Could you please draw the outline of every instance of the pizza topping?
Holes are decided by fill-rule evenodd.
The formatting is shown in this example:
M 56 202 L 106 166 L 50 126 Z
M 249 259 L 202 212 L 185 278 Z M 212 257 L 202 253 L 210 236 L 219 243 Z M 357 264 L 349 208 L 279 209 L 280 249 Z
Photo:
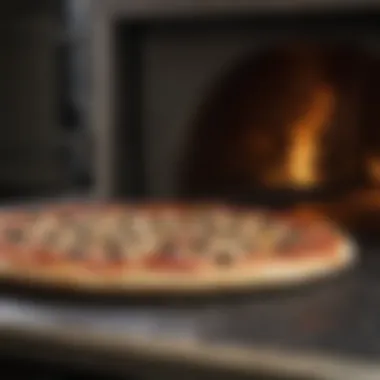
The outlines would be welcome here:
M 47 245 L 49 248 L 54 249 L 54 247 L 58 241 L 60 233 L 59 230 L 55 229 L 51 229 L 47 231 L 43 239 L 43 244 Z
M 122 261 L 123 257 L 123 252 L 122 248 L 116 241 L 112 239 L 107 239 L 104 245 L 104 251 L 106 258 L 112 261 Z
M 84 260 L 86 257 L 85 251 L 79 247 L 72 247 L 68 252 L 68 258 L 75 260 Z
M 36 217 L 36 219 L 31 223 L 31 227 L 29 231 L 31 240 L 35 244 L 40 245 L 44 240 L 47 234 L 51 231 L 56 230 L 60 230 L 61 224 L 58 218 L 52 215 L 48 215 L 45 217 L 42 215 Z
M 293 230 L 289 230 L 287 234 L 283 236 L 282 237 L 278 242 L 277 246 L 277 250 L 280 252 L 285 252 L 291 250 L 299 241 L 299 235 L 300 237 L 299 231 L 292 229 Z
M 116 230 L 118 233 L 122 234 L 133 229 L 133 219 L 131 215 L 121 215 L 117 225 Z
M 141 234 L 137 231 L 134 229 L 130 228 L 125 230 L 119 235 L 119 236 L 124 239 L 125 243 L 131 246 L 138 244 L 141 239 Z
M 225 262 L 228 260 L 230 265 L 238 260 L 241 256 L 243 252 L 242 248 L 232 239 L 213 239 L 209 241 L 208 246 L 206 250 L 206 255 L 214 262 L 218 262 L 220 261 Z M 227 252 L 230 257 L 228 259 L 224 258 Z
M 252 239 L 258 237 L 259 237 L 261 231 L 264 231 L 270 223 L 269 222 L 269 218 L 265 215 L 252 215 L 246 213 L 239 218 L 237 222 L 239 226 L 238 236 L 244 240 Z
M 13 227 L 14 228 L 10 228 L 6 229 L 6 236 L 9 241 L 18 244 L 16 243 L 20 243 L 24 240 L 25 236 L 24 232 L 19 228 Z
M 177 258 L 178 256 L 178 250 L 174 242 L 171 241 L 167 241 L 163 243 L 163 245 L 159 249 L 160 255 L 166 258 Z
M 217 232 L 222 232 L 227 233 L 232 230 L 231 229 L 233 226 L 233 219 L 229 213 L 224 211 L 215 211 L 211 216 L 213 219 L 213 226 Z
M 118 215 L 111 215 L 106 219 L 104 220 L 102 225 L 100 226 L 101 232 L 107 235 L 114 233 L 119 227 L 120 223 Z
M 179 230 L 179 224 L 172 222 L 164 222 L 162 223 L 157 223 L 154 230 L 150 233 L 156 234 L 159 238 L 164 240 L 171 239 L 172 236 L 177 234 Z
M 83 248 L 85 248 L 89 246 L 98 239 L 99 235 L 96 234 L 92 229 L 85 225 L 77 224 L 75 224 L 70 227 L 70 235 L 72 236 L 72 240 L 79 246 Z
M 195 253 L 203 254 L 205 250 L 206 250 L 209 243 L 209 239 L 207 236 L 203 235 L 199 236 L 197 236 L 193 238 L 190 244 L 190 246 L 191 250 Z
M 58 238 L 55 244 L 57 251 L 64 253 L 71 252 L 72 250 L 81 249 L 80 245 L 80 241 L 78 240 L 75 228 L 71 227 L 70 228 L 61 230 L 62 231 L 58 234 Z
M 285 224 L 277 222 L 273 222 L 269 224 L 264 228 L 262 226 L 257 233 L 256 239 L 257 245 L 257 251 L 259 251 L 261 255 L 270 255 L 275 254 L 279 245 L 283 239 L 285 239 L 288 233 L 288 228 Z
M 145 232 L 149 230 L 150 230 L 151 226 L 150 220 L 143 214 L 137 214 L 131 218 L 131 221 L 130 228 L 136 231 L 141 232 Z
M 215 261 L 217 265 L 222 266 L 231 266 L 233 263 L 233 258 L 230 252 L 226 251 L 219 251 L 215 256 Z

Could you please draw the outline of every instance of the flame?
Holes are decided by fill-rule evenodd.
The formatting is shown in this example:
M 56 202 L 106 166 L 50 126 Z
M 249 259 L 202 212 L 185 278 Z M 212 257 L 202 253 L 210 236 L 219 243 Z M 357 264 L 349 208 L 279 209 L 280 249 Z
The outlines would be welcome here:
M 321 152 L 320 139 L 326 127 L 334 109 L 334 94 L 332 89 L 326 85 L 322 85 L 316 89 L 312 102 L 309 108 L 305 114 L 291 126 L 292 134 L 287 165 L 286 169 L 289 182 L 293 185 L 301 187 L 309 187 L 314 185 L 318 182 L 320 175 L 317 163 Z
M 380 157 L 372 156 L 371 156 L 367 158 L 367 169 L 369 177 L 372 181 L 374 183 L 378 185 L 380 182 Z

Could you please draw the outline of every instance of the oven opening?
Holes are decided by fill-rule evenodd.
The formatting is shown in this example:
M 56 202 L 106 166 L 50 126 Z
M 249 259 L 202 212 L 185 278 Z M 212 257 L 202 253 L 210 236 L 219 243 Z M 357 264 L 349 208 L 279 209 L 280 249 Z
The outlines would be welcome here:
M 355 24 L 362 34 L 354 40 L 345 37 L 347 24 L 330 25 L 320 34 L 320 21 L 312 22 L 302 40 L 297 36 L 306 23 L 298 26 L 288 20 L 275 32 L 252 27 L 251 23 L 216 24 L 187 22 L 180 25 L 155 23 L 121 24 L 115 28 L 116 53 L 115 66 L 115 132 L 113 136 L 115 180 L 113 186 L 114 195 L 118 197 L 153 199 L 219 200 L 265 207 L 284 207 L 323 213 L 350 228 L 374 229 L 380 214 L 380 135 L 377 128 L 380 80 L 380 60 L 376 50 L 376 38 L 368 44 L 362 23 Z M 335 38 L 330 39 L 331 29 Z

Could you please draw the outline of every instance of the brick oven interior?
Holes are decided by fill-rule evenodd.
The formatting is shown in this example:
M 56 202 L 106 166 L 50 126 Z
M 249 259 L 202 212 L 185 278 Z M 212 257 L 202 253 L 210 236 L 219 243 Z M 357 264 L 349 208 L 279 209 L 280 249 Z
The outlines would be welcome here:
M 271 15 L 260 17 L 226 17 L 147 19 L 132 21 L 123 18 L 113 25 L 112 39 L 115 48 L 112 81 L 114 88 L 114 108 L 113 121 L 115 128 L 109 128 L 111 160 L 115 175 L 108 185 L 108 195 L 131 198 L 180 198 L 179 189 L 180 160 L 191 132 L 192 121 L 199 105 L 206 95 L 208 88 L 218 81 L 224 72 L 248 53 L 259 51 L 264 47 L 288 42 L 301 38 L 305 41 L 332 41 L 356 44 L 376 54 L 380 46 L 379 28 L 373 15 L 358 12 L 345 14 L 296 15 L 282 16 Z M 369 196 L 359 195 L 354 197 L 365 198 L 365 214 L 363 219 L 361 202 L 352 213 L 347 213 L 347 204 L 352 202 L 352 191 L 356 185 L 346 187 L 336 184 L 331 188 L 317 187 L 300 191 L 266 188 L 246 191 L 239 189 L 239 194 L 228 194 L 227 199 L 235 201 L 248 201 L 259 205 L 290 206 L 311 202 L 316 204 L 318 209 L 325 209 L 326 203 L 330 214 L 336 215 L 339 220 L 356 228 L 364 224 L 366 230 L 371 229 L 378 216 L 373 210 L 373 204 L 377 204 L 376 188 Z M 341 202 L 347 195 L 347 200 Z

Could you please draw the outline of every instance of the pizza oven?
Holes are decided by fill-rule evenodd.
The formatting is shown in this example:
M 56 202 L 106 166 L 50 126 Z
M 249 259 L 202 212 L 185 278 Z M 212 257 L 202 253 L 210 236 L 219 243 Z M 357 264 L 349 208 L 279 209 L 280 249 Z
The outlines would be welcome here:
M 365 1 L 342 3 L 338 1 L 330 2 L 328 7 L 319 2 L 305 0 L 296 3 L 289 1 L 273 4 L 264 1 L 246 2 L 176 2 L 122 1 L 94 1 L 91 16 L 91 32 L 92 94 L 89 114 L 94 131 L 95 145 L 95 194 L 101 198 L 119 197 L 133 199 L 164 199 L 192 198 L 192 192 L 181 192 L 181 164 L 191 136 L 193 121 L 201 104 L 207 99 L 208 90 L 216 84 L 231 67 L 238 65 L 248 56 L 266 47 L 302 38 L 303 41 L 333 41 L 354 44 L 376 53 L 380 47 L 379 14 Z M 328 182 L 315 180 L 311 186 L 293 186 L 291 177 L 283 186 L 246 187 L 232 183 L 223 194 L 206 193 L 207 198 L 218 197 L 257 204 L 290 207 L 312 204 L 322 209 L 327 205 L 330 211 L 351 222 L 352 215 L 346 211 L 356 193 L 374 219 L 372 203 L 377 204 L 377 189 L 371 189 L 369 197 L 361 192 L 368 185 L 362 181 L 361 168 L 349 173 L 348 180 L 335 180 L 340 172 L 339 166 Z M 337 153 L 351 159 L 357 152 L 348 150 Z M 210 149 L 216 142 L 210 137 Z M 274 103 L 270 112 L 277 113 Z M 347 199 L 342 205 L 341 199 Z

